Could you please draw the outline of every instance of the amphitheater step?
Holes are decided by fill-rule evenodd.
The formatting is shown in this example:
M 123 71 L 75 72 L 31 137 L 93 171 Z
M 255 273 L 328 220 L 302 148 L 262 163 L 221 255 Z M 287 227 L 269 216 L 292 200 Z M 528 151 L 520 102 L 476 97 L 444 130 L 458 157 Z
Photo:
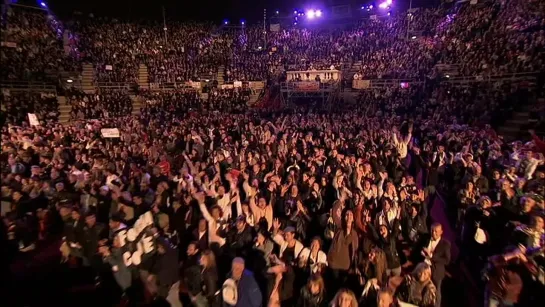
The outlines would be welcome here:
M 67 101 L 65 96 L 57 96 L 58 107 L 59 115 L 59 122 L 62 123 L 66 123 L 70 121 L 71 106 L 67 104 Z

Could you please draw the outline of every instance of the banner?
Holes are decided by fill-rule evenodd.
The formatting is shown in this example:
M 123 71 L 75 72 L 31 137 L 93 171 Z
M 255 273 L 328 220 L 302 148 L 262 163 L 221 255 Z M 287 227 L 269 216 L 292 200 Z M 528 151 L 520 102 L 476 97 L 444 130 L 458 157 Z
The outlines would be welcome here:
M 188 82 L 189 86 L 190 86 L 195 89 L 200 89 L 201 87 L 201 83 L 199 82 L 190 81 Z
M 280 24 L 270 24 L 270 31 L 273 32 L 279 32 L 280 30 Z
M 297 82 L 294 82 L 294 87 L 297 91 L 306 92 L 319 91 L 320 83 L 316 81 L 301 81 Z
M 28 117 L 30 125 L 33 126 L 39 126 L 40 124 L 35 114 L 33 113 L 28 113 Z
M 114 70 L 113 69 L 113 66 L 111 65 L 105 65 L 105 70 L 110 71 Z
M 250 81 L 249 83 L 248 81 L 248 85 L 251 89 L 258 90 L 263 89 L 265 87 L 265 83 L 262 81 Z
M 242 81 L 235 81 L 234 80 L 233 85 L 235 88 L 239 88 L 242 87 Z
M 120 246 L 126 251 L 123 254 L 123 262 L 126 267 L 133 265 L 138 266 L 141 262 L 142 256 L 155 250 L 154 244 L 153 235 L 149 230 L 153 227 L 153 216 L 150 211 L 149 211 L 140 216 L 132 228 L 123 230 L 117 233 L 116 237 L 119 241 Z
M 118 129 L 119 128 L 102 128 L 101 131 L 102 137 L 107 138 L 118 138 L 120 137 L 120 133 Z
M 17 43 L 13 42 L 1 42 L 1 47 L 15 48 L 17 47 Z
M 353 80 L 353 86 L 352 84 L 353 89 L 368 89 L 370 86 L 370 80 Z

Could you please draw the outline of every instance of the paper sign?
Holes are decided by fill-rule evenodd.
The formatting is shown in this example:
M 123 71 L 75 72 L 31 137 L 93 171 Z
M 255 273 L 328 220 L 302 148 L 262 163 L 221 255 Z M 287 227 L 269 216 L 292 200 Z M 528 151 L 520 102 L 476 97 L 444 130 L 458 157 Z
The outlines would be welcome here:
M 33 113 L 28 113 L 28 117 L 30 125 L 33 126 L 39 126 L 40 124 L 35 114 Z
M 102 128 L 101 131 L 102 137 L 107 138 L 118 138 L 120 137 L 120 133 L 118 129 L 119 128 Z

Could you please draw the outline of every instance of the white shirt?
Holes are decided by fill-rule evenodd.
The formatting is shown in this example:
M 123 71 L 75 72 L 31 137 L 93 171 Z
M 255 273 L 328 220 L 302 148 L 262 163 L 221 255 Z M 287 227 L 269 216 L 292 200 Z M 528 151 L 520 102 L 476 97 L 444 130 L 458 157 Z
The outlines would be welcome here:
M 429 254 L 429 258 L 428 258 L 424 261 L 429 265 L 431 266 L 431 259 L 433 256 L 434 251 L 436 248 L 438 244 L 438 242 L 442 239 L 440 238 L 437 240 L 435 240 L 431 239 L 429 244 L 427 248 L 428 248 Z

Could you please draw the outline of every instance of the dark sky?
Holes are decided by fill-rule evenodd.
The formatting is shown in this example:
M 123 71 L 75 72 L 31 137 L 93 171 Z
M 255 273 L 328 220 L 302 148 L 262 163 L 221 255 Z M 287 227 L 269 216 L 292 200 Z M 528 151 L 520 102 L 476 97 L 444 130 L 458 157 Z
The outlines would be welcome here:
M 382 0 L 44 0 L 54 13 L 64 19 L 69 16 L 76 10 L 86 14 L 92 12 L 98 16 L 106 16 L 135 19 L 141 18 L 148 19 L 162 19 L 162 7 L 165 7 L 167 18 L 179 20 L 207 20 L 220 23 L 223 19 L 228 19 L 232 22 L 238 22 L 242 19 L 252 22 L 260 22 L 263 17 L 263 9 L 267 8 L 270 15 L 277 9 L 283 12 L 290 12 L 295 8 L 316 7 L 320 6 L 325 7 L 335 4 L 341 4 L 350 3 L 354 7 Z M 42 0 L 15 0 L 19 3 L 30 3 L 35 5 Z M 393 0 L 398 5 L 407 5 L 408 0 Z M 413 3 L 424 2 L 432 2 L 437 0 L 413 0 Z

